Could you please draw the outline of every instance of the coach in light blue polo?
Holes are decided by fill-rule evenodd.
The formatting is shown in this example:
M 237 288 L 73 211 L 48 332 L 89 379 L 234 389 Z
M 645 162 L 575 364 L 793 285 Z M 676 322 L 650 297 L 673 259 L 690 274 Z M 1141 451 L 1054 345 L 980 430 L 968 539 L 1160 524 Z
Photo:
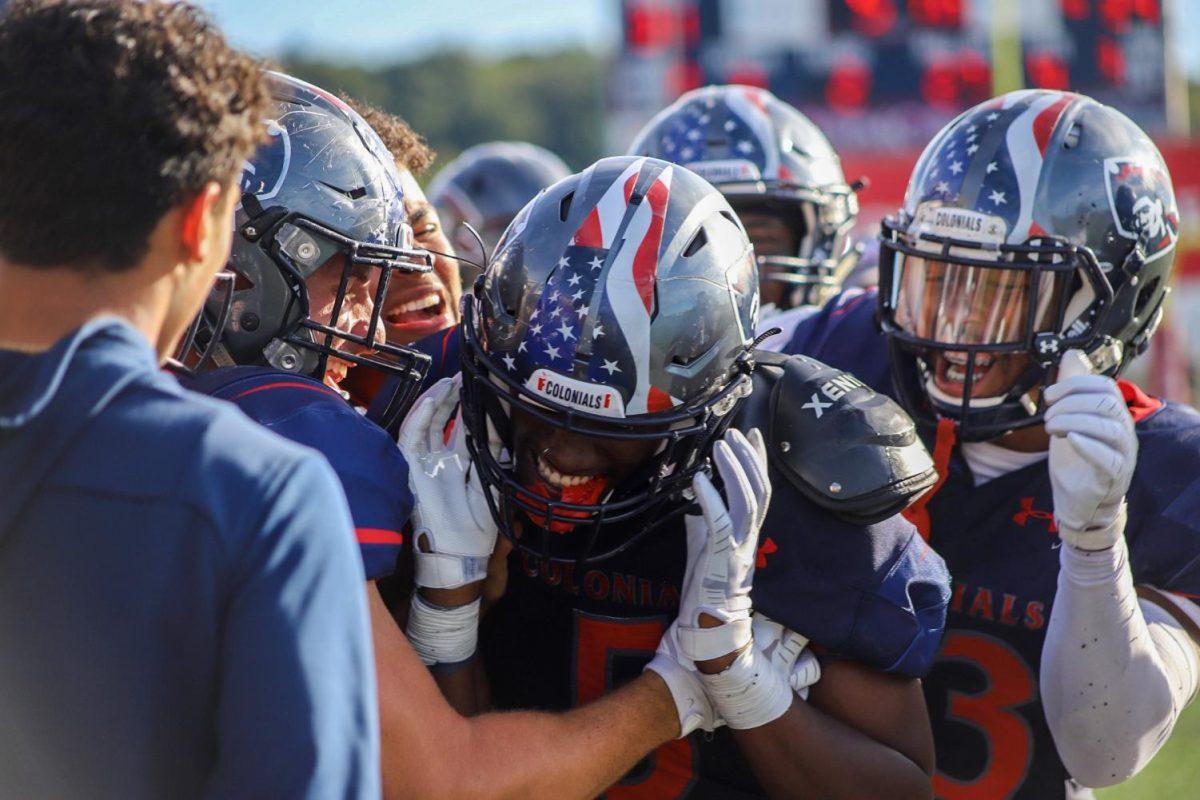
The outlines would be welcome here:
M 363 573 L 344 496 L 329 464 L 317 454 L 269 433 L 232 406 L 187 392 L 159 366 L 195 314 L 227 256 L 240 166 L 255 146 L 268 101 L 258 65 L 230 48 L 200 13 L 185 4 L 157 0 L 14 0 L 0 15 L 0 798 L 376 798 L 380 793 L 378 725 Z

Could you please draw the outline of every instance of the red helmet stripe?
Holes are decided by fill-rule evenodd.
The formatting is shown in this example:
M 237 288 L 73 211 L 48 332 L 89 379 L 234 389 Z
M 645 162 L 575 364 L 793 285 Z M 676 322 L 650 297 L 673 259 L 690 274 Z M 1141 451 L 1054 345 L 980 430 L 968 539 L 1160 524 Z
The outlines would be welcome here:
M 654 288 L 665 215 L 669 198 L 669 186 L 661 177 L 652 184 L 646 196 L 646 200 L 649 204 L 652 214 L 648 229 L 639 246 L 633 262 L 633 276 L 637 291 L 648 314 L 652 312 Z
M 1055 103 L 1038 114 L 1033 123 L 1033 133 L 1040 153 L 1044 155 L 1048 143 L 1059 120 L 1066 109 L 1074 99 L 1074 95 L 1064 95 Z
M 578 246 L 596 248 L 603 248 L 603 235 L 598 208 L 593 208 L 574 235 L 573 243 Z

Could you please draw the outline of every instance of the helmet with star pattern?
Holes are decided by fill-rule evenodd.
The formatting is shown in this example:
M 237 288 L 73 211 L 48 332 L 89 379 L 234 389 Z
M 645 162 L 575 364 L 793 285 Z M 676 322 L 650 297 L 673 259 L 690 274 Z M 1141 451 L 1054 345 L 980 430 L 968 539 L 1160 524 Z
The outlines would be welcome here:
M 465 300 L 462 326 L 463 414 L 472 456 L 488 492 L 499 528 L 521 549 L 550 560 L 592 561 L 614 555 L 687 507 L 682 495 L 750 388 L 751 350 L 757 318 L 756 266 L 747 236 L 723 196 L 697 175 L 676 165 L 649 158 L 607 158 L 543 191 L 521 211 L 504 234 L 489 265 Z M 538 496 L 516 478 L 513 459 L 537 454 L 514 453 L 510 424 L 514 408 L 554 427 L 589 437 L 657 442 L 653 456 L 619 485 L 603 485 L 587 496 L 565 492 L 559 497 Z M 486 447 L 489 425 L 505 446 L 499 458 Z

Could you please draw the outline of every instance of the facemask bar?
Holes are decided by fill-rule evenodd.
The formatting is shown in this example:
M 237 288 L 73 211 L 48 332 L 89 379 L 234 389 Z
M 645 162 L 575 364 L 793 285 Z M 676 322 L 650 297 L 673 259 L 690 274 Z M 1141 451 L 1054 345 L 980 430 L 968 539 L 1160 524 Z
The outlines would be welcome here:
M 463 409 L 469 451 L 485 485 L 496 492 L 484 492 L 497 525 L 518 549 L 545 560 L 590 563 L 621 553 L 648 532 L 687 510 L 679 501 L 697 471 L 705 467 L 708 451 L 733 419 L 737 405 L 749 394 L 752 365 L 748 352 L 733 379 L 714 396 L 679 409 L 647 418 L 616 419 L 570 410 L 550 411 L 523 385 L 491 367 L 476 331 L 478 307 L 476 297 L 465 296 L 462 327 Z M 588 436 L 621 440 L 667 441 L 665 447 L 651 459 L 647 470 L 640 471 L 606 494 L 608 499 L 595 504 L 576 504 L 536 497 L 517 479 L 513 463 L 500 463 L 485 445 L 488 421 L 492 422 L 503 441 L 511 442 L 508 411 L 502 406 L 515 406 L 546 424 Z M 611 525 L 636 519 L 646 523 L 638 530 L 612 543 L 604 534 L 615 529 Z M 523 535 L 517 537 L 512 526 L 517 512 L 522 512 Z M 573 528 L 568 535 L 552 532 L 554 522 Z
M 273 260 L 282 267 L 291 280 L 292 300 L 298 308 L 298 322 L 293 330 L 279 339 L 289 344 L 314 353 L 319 357 L 312 377 L 322 380 L 329 357 L 334 357 L 361 367 L 378 370 L 401 379 L 395 382 L 394 395 L 386 404 L 379 423 L 385 427 L 401 419 L 416 397 L 431 362 L 429 356 L 407 347 L 376 341 L 393 270 L 413 275 L 428 272 L 433 268 L 433 257 L 424 250 L 362 242 L 345 236 L 321 224 L 300 216 L 290 216 L 279 220 L 269 233 Z M 291 230 L 308 231 L 334 244 L 339 252 L 346 256 L 330 319 L 331 323 L 339 319 L 351 283 L 357 270 L 365 267 L 380 270 L 379 284 L 375 291 L 367 331 L 361 335 L 311 319 L 308 292 L 304 290 L 305 280 L 327 261 L 319 241 L 301 236 L 284 237 L 290 224 Z M 365 353 L 344 352 L 336 347 L 337 340 L 355 344 L 369 352 Z M 411 231 L 400 230 L 400 239 L 411 243 Z M 313 253 L 308 264 L 299 259 L 307 252 Z
M 1040 421 L 1042 408 L 1027 397 L 1030 390 L 1041 383 L 1068 348 L 1088 351 L 1095 346 L 1115 293 L 1091 250 L 1048 236 L 1020 245 L 983 243 L 921 233 L 922 248 L 914 247 L 901 223 L 885 218 L 880 237 L 880 323 L 891 344 L 894 379 L 910 413 L 936 425 L 936 416 L 948 416 L 959 421 L 959 440 L 966 441 L 986 439 Z M 897 322 L 903 256 L 939 261 L 966 267 L 1029 272 L 1029 295 L 1021 341 L 996 344 L 969 344 L 942 342 L 915 334 Z M 1071 273 L 1080 275 L 1090 288 L 1095 299 L 1066 331 L 1066 313 L 1073 291 L 1062 291 L 1049 323 L 1049 330 L 1038 330 L 1039 294 L 1045 273 Z M 1028 354 L 1031 362 L 1002 397 L 987 399 L 970 397 L 976 380 L 979 355 Z M 955 405 L 930 395 L 926 383 L 929 377 L 924 361 L 933 352 L 952 352 L 966 354 L 963 396 Z M 979 251 L 980 258 L 968 254 Z
M 859 210 L 854 186 L 842 185 L 819 189 L 783 181 L 758 183 L 759 192 L 746 191 L 743 184 L 723 184 L 718 186 L 738 213 L 755 207 L 784 206 L 775 212 L 787 215 L 799 214 L 802 223 L 797 254 L 792 256 L 756 255 L 761 281 L 784 283 L 790 290 L 788 297 L 797 305 L 819 305 L 834 294 L 857 264 L 863 249 L 860 245 L 846 247 L 845 243 Z M 818 250 L 827 251 L 823 257 L 815 256 Z
M 210 297 L 197 313 L 182 337 L 174 355 L 166 359 L 165 367 L 177 375 L 192 377 L 208 369 L 220 347 L 220 341 L 231 312 L 237 274 L 223 269 L 215 275 Z M 210 324 L 206 325 L 207 319 L 206 311 L 213 296 L 219 297 L 217 314 Z M 198 351 L 198 344 L 202 329 L 207 340 L 202 349 Z

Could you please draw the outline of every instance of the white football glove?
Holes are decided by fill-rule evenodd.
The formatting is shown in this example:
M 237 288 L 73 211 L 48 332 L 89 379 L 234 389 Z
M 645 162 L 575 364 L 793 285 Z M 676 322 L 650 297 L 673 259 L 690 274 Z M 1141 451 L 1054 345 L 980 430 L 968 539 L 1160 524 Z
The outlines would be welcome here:
M 820 664 L 815 654 L 807 647 L 808 639 L 757 611 L 753 615 L 752 623 L 754 646 L 765 656 L 776 670 L 787 677 L 792 691 L 807 700 L 810 687 L 819 681 L 821 673 Z
M 681 653 L 695 661 L 714 659 L 744 648 L 752 639 L 750 593 L 755 565 L 759 529 L 766 515 L 771 493 L 764 445 L 760 432 L 752 430 L 749 438 L 732 428 L 714 447 L 712 457 L 724 484 L 728 506 L 706 474 L 698 473 L 693 480 L 692 488 L 702 514 L 685 516 L 689 563 L 683 581 L 677 625 Z M 700 628 L 699 617 L 704 612 L 725 624 L 710 628 Z
M 445 439 L 445 429 L 459 401 L 460 377 L 443 379 L 424 393 L 403 423 L 398 442 L 409 467 L 409 487 L 416 501 L 412 516 L 417 587 L 452 589 L 485 579 L 488 561 L 498 536 L 476 469 L 472 468 L 461 414 L 455 420 L 449 443 Z M 477 646 L 480 599 L 457 607 L 442 607 L 413 592 L 406 632 L 415 650 L 426 665 L 459 663 L 473 656 Z M 488 442 L 497 451 L 499 442 Z
M 497 530 L 476 470 L 471 463 L 461 413 L 456 419 L 449 443 L 445 441 L 444 431 L 459 400 L 460 376 L 440 380 L 424 393 L 402 424 L 398 444 L 409 466 L 409 487 L 416 501 L 412 516 L 417 586 L 431 588 L 454 588 L 485 579 L 488 559 L 496 546 Z M 488 442 L 497 451 L 499 442 Z
M 682 737 L 698 728 L 711 731 L 726 724 L 725 720 L 716 713 L 706 695 L 701 675 L 691 660 L 679 653 L 676 628 L 670 628 L 661 641 L 656 656 L 648 667 L 662 676 L 670 688 L 680 716 Z M 777 673 L 787 676 L 791 690 L 806 700 L 810 687 L 819 680 L 821 673 L 820 664 L 812 650 L 807 648 L 807 638 L 789 629 L 760 613 L 754 611 L 752 619 L 753 646 Z
M 1049 470 L 1052 484 L 1054 511 L 1061 540 L 1085 551 L 1111 548 L 1123 534 L 1125 525 L 1125 498 L 1136 463 L 1138 447 L 1132 418 L 1114 379 L 1091 374 L 1091 364 L 1079 350 L 1069 350 L 1060 362 L 1058 382 L 1044 390 L 1047 409 L 1044 418 L 1045 429 L 1051 436 L 1049 448 Z

